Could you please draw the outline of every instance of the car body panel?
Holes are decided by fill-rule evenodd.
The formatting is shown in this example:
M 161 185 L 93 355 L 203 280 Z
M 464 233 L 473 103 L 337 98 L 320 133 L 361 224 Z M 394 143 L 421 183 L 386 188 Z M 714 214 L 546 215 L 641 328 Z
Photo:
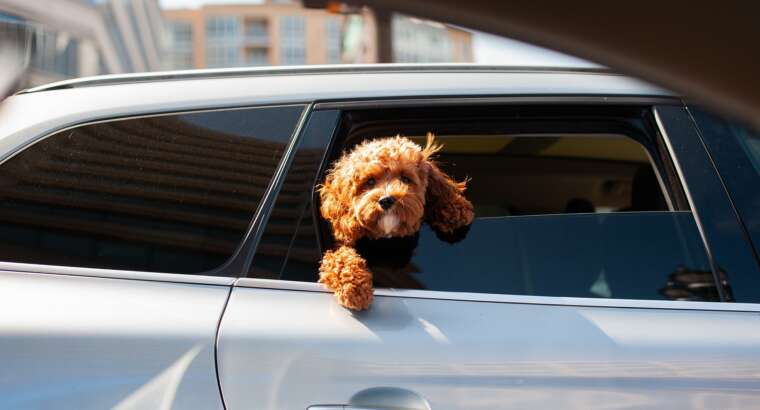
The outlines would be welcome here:
M 354 394 L 374 387 L 395 387 L 410 390 L 428 401 L 432 409 L 552 408 L 588 409 L 618 407 L 653 408 L 751 408 L 757 403 L 760 366 L 760 318 L 755 312 L 723 312 L 711 310 L 618 308 L 507 302 L 448 300 L 392 296 L 379 291 L 371 310 L 354 314 L 336 304 L 329 292 L 235 287 L 220 329 L 219 350 L 220 381 L 228 409 L 256 408 L 269 409 L 304 409 L 314 404 L 346 404 Z
M 122 410 L 147 408 L 222 409 L 216 378 L 214 348 L 217 324 L 229 292 L 228 286 L 197 285 L 140 280 L 129 280 L 2 271 L 0 275 L 0 299 L 3 309 L 0 319 L 0 408 L 60 409 L 64 408 L 91 409 L 113 408 Z
M 434 409 L 551 408 L 752 408 L 760 395 L 758 372 L 760 368 L 760 318 L 757 304 L 647 300 L 598 299 L 443 292 L 424 290 L 376 289 L 374 303 L 367 312 L 351 312 L 339 306 L 329 291 L 320 284 L 246 278 L 237 280 L 220 326 L 218 352 L 220 383 L 227 408 L 302 409 L 316 405 L 350 405 L 357 394 L 376 388 L 406 390 L 424 400 Z M 709 190 L 715 174 L 699 147 L 680 144 L 689 136 L 679 131 L 676 143 L 668 147 L 684 186 L 695 194 Z M 703 213 L 702 226 L 717 223 L 712 213 Z M 363 101 L 360 108 L 372 109 L 375 100 Z M 722 218 L 723 229 L 739 221 Z M 660 119 L 660 133 L 667 138 L 663 125 L 669 118 Z M 690 207 L 702 205 L 689 196 Z M 687 162 L 675 157 L 693 155 Z M 698 167 L 700 178 L 694 178 L 693 169 Z M 713 201 L 726 201 L 718 195 Z
M 427 400 L 433 408 L 754 408 L 760 395 L 760 304 L 571 298 L 378 289 L 372 310 L 355 314 L 340 307 L 322 284 L 20 264 L 0 262 L 0 300 L 4 309 L 0 321 L 0 408 L 230 408 L 304 409 L 310 405 L 347 404 L 355 394 L 377 386 L 407 389 Z M 663 90 L 610 73 L 527 70 L 514 71 L 463 66 L 423 70 L 406 68 L 224 70 L 185 74 L 138 75 L 76 81 L 33 90 L 9 98 L 0 109 L 0 160 L 4 160 L 41 138 L 74 125 L 119 118 L 198 110 L 315 102 L 365 102 L 413 99 L 485 99 L 492 97 L 540 98 L 590 96 L 603 101 L 620 97 L 662 97 L 679 101 Z M 710 189 L 694 178 L 694 168 L 710 175 L 714 172 L 701 150 L 696 160 L 681 162 L 683 183 L 697 197 Z M 696 212 L 709 252 L 718 223 L 734 225 L 736 220 L 716 219 L 708 212 Z M 673 144 L 671 155 L 688 156 L 694 145 Z M 292 158 L 283 157 L 275 181 L 284 178 Z M 262 203 L 274 204 L 279 185 L 273 183 Z M 690 200 L 696 211 L 706 202 Z M 244 244 L 251 253 L 255 241 Z M 714 199 L 726 206 L 723 196 Z

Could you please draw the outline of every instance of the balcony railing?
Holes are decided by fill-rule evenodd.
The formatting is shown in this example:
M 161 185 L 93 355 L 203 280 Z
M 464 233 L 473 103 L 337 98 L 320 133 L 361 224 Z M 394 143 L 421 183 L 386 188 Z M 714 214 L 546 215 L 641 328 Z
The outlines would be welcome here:
M 245 34 L 244 40 L 246 45 L 251 46 L 269 46 L 269 37 L 268 33 L 264 32 L 249 32 Z

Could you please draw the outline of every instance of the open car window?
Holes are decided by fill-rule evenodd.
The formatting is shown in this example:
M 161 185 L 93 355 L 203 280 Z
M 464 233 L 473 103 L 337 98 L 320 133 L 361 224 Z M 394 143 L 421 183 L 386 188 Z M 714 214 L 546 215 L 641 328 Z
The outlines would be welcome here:
M 444 147 L 436 159 L 441 169 L 458 180 L 469 179 L 466 197 L 473 203 L 476 218 L 463 240 L 453 244 L 441 240 L 424 224 L 410 262 L 402 267 L 386 265 L 382 260 L 369 261 L 376 287 L 549 296 L 718 301 L 714 277 L 693 216 L 689 210 L 659 136 L 649 122 L 646 109 L 624 107 L 602 111 L 553 107 L 543 110 L 533 107 L 519 113 L 517 107 L 479 111 L 444 109 L 418 112 L 346 113 L 338 135 L 322 169 L 345 150 L 366 139 L 402 134 L 422 144 L 426 130 L 436 133 Z M 279 256 L 262 247 L 252 267 L 250 276 L 316 282 L 321 252 L 333 245 L 329 227 L 319 216 L 317 198 L 312 194 L 303 202 L 299 216 L 284 232 L 289 240 Z M 268 228 L 260 246 L 270 246 L 275 240 L 274 231 Z M 276 205 L 274 212 L 284 212 L 285 202 Z M 321 245 L 319 252 L 310 251 Z

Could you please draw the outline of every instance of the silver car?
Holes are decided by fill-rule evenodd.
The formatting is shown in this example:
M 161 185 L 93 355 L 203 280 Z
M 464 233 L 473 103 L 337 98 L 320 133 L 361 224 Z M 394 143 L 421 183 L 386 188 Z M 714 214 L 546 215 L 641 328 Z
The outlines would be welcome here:
M 96 77 L 58 83 L 24 91 L 0 105 L 0 409 L 427 409 L 644 408 L 750 409 L 760 404 L 760 206 L 760 138 L 738 124 L 726 121 L 661 89 L 599 69 L 514 68 L 467 65 L 392 65 L 199 71 Z M 363 139 L 401 134 L 420 141 L 433 131 L 444 145 L 438 163 L 456 179 L 471 178 L 467 194 L 477 217 L 463 239 L 451 244 L 424 226 L 411 259 L 402 266 L 374 265 L 376 292 L 371 309 L 356 313 L 340 307 L 326 288 L 316 282 L 321 254 L 332 246 L 331 229 L 321 217 L 316 189 L 333 159 Z

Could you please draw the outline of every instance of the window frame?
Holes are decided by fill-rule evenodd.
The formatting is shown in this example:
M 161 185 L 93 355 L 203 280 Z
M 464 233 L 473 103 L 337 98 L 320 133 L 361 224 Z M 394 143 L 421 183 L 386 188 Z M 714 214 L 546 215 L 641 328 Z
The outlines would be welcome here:
M 694 218 L 711 265 L 716 255 L 710 246 L 699 209 L 706 205 L 701 201 L 695 201 L 691 191 L 708 192 L 714 185 L 694 178 L 692 174 L 684 174 L 683 169 L 700 169 L 713 177 L 717 177 L 717 171 L 707 159 L 704 147 L 696 147 L 702 151 L 694 155 L 688 151 L 696 148 L 672 143 L 669 130 L 666 126 L 674 119 L 665 117 L 660 112 L 665 107 L 685 108 L 683 102 L 675 97 L 628 96 L 548 95 L 526 96 L 481 97 L 477 96 L 441 98 L 416 97 L 396 99 L 355 99 L 336 101 L 315 101 L 312 110 L 317 111 L 326 110 L 369 109 L 396 107 L 490 105 L 530 105 L 534 104 L 571 105 L 631 105 L 644 106 L 650 109 L 654 120 L 653 126 L 658 135 L 657 141 L 664 145 L 664 163 L 666 167 L 673 167 L 672 171 Z M 755 312 L 760 310 L 760 303 L 723 303 L 729 301 L 724 295 L 723 283 L 715 279 L 722 299 L 716 302 L 671 301 L 663 300 L 582 298 L 475 293 L 404 289 L 375 289 L 375 295 L 385 297 L 492 302 L 520 303 L 552 305 L 693 310 L 722 310 Z M 234 286 L 258 288 L 329 293 L 320 283 L 241 277 Z M 326 150 L 328 159 L 334 148 L 340 124 L 334 130 Z M 328 165 L 325 159 L 318 170 L 319 177 L 323 175 Z M 727 198 L 720 197 L 713 200 L 725 206 L 730 204 Z M 707 225 L 713 226 L 715 221 L 708 218 Z M 684 136 L 678 134 L 678 141 L 683 143 Z
M 294 148 L 313 107 L 312 102 L 231 106 L 224 107 L 181 109 L 153 112 L 119 114 L 101 118 L 80 121 L 45 130 L 36 134 L 0 156 L 0 166 L 40 142 L 57 134 L 81 127 L 117 121 L 201 113 L 284 107 L 301 107 L 302 111 L 285 146 L 282 156 L 276 167 L 264 194 L 253 212 L 249 223 L 236 249 L 228 259 L 218 267 L 210 271 L 191 274 L 145 271 L 70 266 L 0 261 L 0 272 L 5 271 L 44 274 L 54 274 L 106 278 L 140 280 L 194 284 L 222 285 L 231 286 L 239 276 L 245 273 L 242 269 L 245 255 L 253 252 L 249 249 L 255 245 L 250 240 L 259 229 L 263 210 L 269 207 L 276 196 L 274 188 L 278 179 L 284 178 Z

